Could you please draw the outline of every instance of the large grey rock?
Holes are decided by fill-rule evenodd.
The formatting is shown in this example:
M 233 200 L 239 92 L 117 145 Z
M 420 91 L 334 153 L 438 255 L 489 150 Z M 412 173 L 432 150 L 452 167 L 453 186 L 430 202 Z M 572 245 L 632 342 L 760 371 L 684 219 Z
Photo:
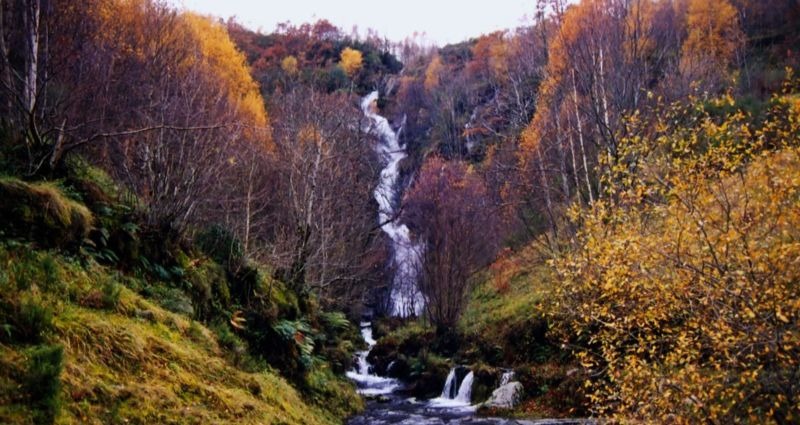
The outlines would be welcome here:
M 483 404 L 488 407 L 511 409 L 518 405 L 523 396 L 524 388 L 521 383 L 515 381 L 501 386 L 493 391 L 491 397 Z

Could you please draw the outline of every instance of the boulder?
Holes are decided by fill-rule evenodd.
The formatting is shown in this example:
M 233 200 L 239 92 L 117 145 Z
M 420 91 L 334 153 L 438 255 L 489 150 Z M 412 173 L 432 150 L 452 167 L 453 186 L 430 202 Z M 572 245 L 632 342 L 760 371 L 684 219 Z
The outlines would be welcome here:
M 511 409 L 518 405 L 523 396 L 524 388 L 521 383 L 515 381 L 499 387 L 493 391 L 491 397 L 484 404 L 485 407 L 496 408 Z

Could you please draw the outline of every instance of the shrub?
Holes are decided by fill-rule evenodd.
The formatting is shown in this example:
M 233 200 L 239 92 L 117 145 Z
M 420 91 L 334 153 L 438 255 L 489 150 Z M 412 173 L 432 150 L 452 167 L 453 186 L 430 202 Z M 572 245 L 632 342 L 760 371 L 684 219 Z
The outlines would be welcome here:
M 190 285 L 191 298 L 195 309 L 195 316 L 198 320 L 205 321 L 213 320 L 213 318 L 228 315 L 231 308 L 231 297 L 228 285 L 226 274 L 223 268 L 216 263 L 209 261 L 201 261 L 199 264 L 189 267 L 187 271 L 186 278 Z
M 0 321 L 3 325 L 4 329 L 0 336 L 0 341 L 27 343 L 41 343 L 46 333 L 52 330 L 53 326 L 52 320 L 53 316 L 51 309 L 33 300 L 27 298 L 22 300 L 12 300 L 0 299 Z
M 231 266 L 241 264 L 244 257 L 243 249 L 240 241 L 228 230 L 222 226 L 216 224 L 209 227 L 198 234 L 195 241 L 200 250 L 220 264 Z
M 24 385 L 31 404 L 36 410 L 35 419 L 38 424 L 49 424 L 53 423 L 60 407 L 60 399 L 59 395 L 61 387 L 60 376 L 63 364 L 63 348 L 59 345 L 45 345 L 34 348 L 29 352 L 27 369 L 24 380 Z

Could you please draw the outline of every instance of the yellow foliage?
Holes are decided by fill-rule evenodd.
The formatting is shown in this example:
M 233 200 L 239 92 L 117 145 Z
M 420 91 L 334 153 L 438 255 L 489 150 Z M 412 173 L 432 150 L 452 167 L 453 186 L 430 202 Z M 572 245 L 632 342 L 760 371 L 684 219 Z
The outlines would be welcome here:
M 342 50 L 340 57 L 340 64 L 342 68 L 348 76 L 352 78 L 363 66 L 363 57 L 362 53 L 358 50 L 347 47 Z
M 293 76 L 297 74 L 298 70 L 298 61 L 296 57 L 289 55 L 284 58 L 281 62 L 281 66 L 282 70 L 288 74 L 288 75 Z
M 685 72 L 700 66 L 707 66 L 717 72 L 728 68 L 734 59 L 736 52 L 741 46 L 743 42 L 743 36 L 738 23 L 738 15 L 734 6 L 727 0 L 689 0 L 686 19 L 687 23 L 687 37 L 684 43 L 681 61 L 681 66 Z
M 440 56 L 439 55 L 435 55 L 430 62 L 427 67 L 425 73 L 424 88 L 429 92 L 438 86 L 440 82 L 440 74 L 442 73 L 444 66 Z
M 800 356 L 800 217 L 800 113 L 788 98 L 775 98 L 767 121 L 757 126 L 742 112 L 728 112 L 720 119 L 715 113 L 701 112 L 691 127 L 677 117 L 698 112 L 694 107 L 676 114 L 665 114 L 656 137 L 623 140 L 624 153 L 642 157 L 636 166 L 617 170 L 615 201 L 598 201 L 592 210 L 577 214 L 583 221 L 577 248 L 554 261 L 562 280 L 552 307 L 557 331 L 564 339 L 581 341 L 577 355 L 592 378 L 586 384 L 598 413 L 616 416 L 621 422 L 722 423 L 788 423 L 800 420 L 800 405 L 797 400 Z M 733 107 L 731 98 L 718 99 L 715 108 Z
M 199 59 L 200 63 L 211 71 L 227 91 L 229 99 L 239 110 L 249 122 L 243 124 L 263 128 L 267 126 L 267 117 L 263 99 L 260 94 L 258 86 L 251 76 L 245 57 L 237 48 L 229 36 L 225 27 L 221 24 L 213 22 L 210 18 L 186 12 L 183 16 L 197 41 L 201 55 Z

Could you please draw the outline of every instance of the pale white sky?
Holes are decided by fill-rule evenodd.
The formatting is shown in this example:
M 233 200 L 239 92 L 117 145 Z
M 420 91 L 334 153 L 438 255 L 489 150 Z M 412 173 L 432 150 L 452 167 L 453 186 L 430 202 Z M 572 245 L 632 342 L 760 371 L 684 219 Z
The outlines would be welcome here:
M 416 32 L 425 32 L 429 40 L 440 45 L 466 40 L 471 37 L 501 29 L 515 28 L 530 21 L 526 18 L 534 15 L 535 0 L 392 0 L 189 0 L 169 0 L 175 5 L 199 12 L 225 18 L 236 16 L 239 22 L 252 29 L 272 32 L 278 23 L 289 21 L 294 24 L 315 21 L 319 18 L 325 18 L 349 34 L 355 24 L 362 33 L 369 27 L 393 41 L 400 41 Z

